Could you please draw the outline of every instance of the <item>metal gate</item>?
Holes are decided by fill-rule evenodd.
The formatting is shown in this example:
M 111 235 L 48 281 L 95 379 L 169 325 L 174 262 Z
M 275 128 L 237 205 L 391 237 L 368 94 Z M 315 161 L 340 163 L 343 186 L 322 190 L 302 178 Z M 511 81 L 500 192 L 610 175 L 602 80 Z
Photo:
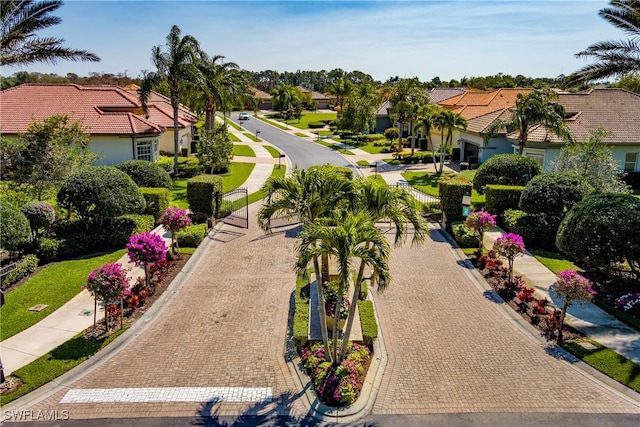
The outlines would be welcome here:
M 248 192 L 247 188 L 242 187 L 223 194 L 221 196 L 218 213 L 218 219 L 227 224 L 242 228 L 248 228 Z
M 422 204 L 433 203 L 439 203 L 441 199 L 437 196 L 422 192 L 407 183 L 397 183 L 395 187 L 401 188 L 408 192 L 412 197 Z

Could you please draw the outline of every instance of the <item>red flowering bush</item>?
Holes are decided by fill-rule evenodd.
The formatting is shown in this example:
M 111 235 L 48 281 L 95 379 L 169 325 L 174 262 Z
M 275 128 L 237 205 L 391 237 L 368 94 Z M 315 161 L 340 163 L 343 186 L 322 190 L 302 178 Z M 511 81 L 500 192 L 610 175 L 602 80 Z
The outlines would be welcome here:
M 171 237 L 172 241 L 171 246 L 174 253 L 176 252 L 177 244 L 175 238 L 176 232 L 183 230 L 192 223 L 187 210 L 176 207 L 170 207 L 165 210 L 160 219 L 160 224 L 167 230 L 171 232 Z

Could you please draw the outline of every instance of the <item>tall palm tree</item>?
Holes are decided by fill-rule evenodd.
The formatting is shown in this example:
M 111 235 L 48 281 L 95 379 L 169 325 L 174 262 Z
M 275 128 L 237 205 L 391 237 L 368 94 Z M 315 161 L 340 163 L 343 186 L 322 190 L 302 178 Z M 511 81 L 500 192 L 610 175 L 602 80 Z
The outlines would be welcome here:
M 336 96 L 336 103 L 339 108 L 338 111 L 338 115 L 341 116 L 343 111 L 343 105 L 345 100 L 352 91 L 354 86 L 351 81 L 343 77 L 342 77 L 332 82 L 327 91 L 327 93 Z
M 455 113 L 449 110 L 441 110 L 434 119 L 435 125 L 440 129 L 441 135 L 441 140 L 439 148 L 440 150 L 440 173 L 443 170 L 445 154 L 445 146 L 451 146 L 453 139 L 453 131 L 457 128 L 467 129 L 468 124 L 467 120 L 458 113 Z M 434 165 L 437 171 L 436 161 L 434 154 L 433 159 Z
M 174 138 L 174 173 L 178 172 L 179 133 L 178 128 L 178 113 L 181 101 L 180 92 L 181 86 L 189 82 L 202 86 L 203 76 L 197 65 L 199 61 L 200 49 L 198 41 L 192 36 L 188 35 L 181 37 L 181 30 L 175 24 L 166 39 L 166 50 L 159 46 L 152 47 L 152 59 L 157 71 L 148 73 L 144 78 L 139 89 L 139 95 L 142 106 L 146 110 L 148 100 L 152 90 L 165 80 L 168 84 L 170 91 L 170 99 L 173 110 Z
M 640 73 L 640 0 L 613 0 L 609 2 L 610 7 L 599 10 L 599 16 L 603 18 L 630 36 L 628 40 L 616 40 L 600 42 L 590 46 L 585 50 L 576 54 L 577 57 L 595 57 L 597 62 L 586 66 L 569 76 L 564 86 L 571 86 L 609 77 L 635 73 Z
M 433 144 L 431 134 L 432 129 L 436 126 L 435 122 L 435 118 L 440 111 L 440 107 L 434 104 L 426 104 L 421 107 L 418 113 L 417 121 L 416 122 L 416 126 L 419 127 L 426 136 L 427 144 L 426 149 L 428 150 L 430 146 L 433 151 Z
M 262 230 L 270 232 L 273 219 L 285 216 L 297 216 L 304 229 L 315 223 L 322 217 L 328 217 L 335 207 L 345 203 L 352 203 L 353 197 L 352 182 L 329 167 L 316 167 L 307 170 L 294 168 L 290 176 L 269 178 L 263 190 L 266 194 L 266 198 L 258 213 L 258 223 Z M 329 356 L 328 338 L 325 320 L 325 308 L 322 285 L 324 280 L 317 257 L 312 260 L 316 279 L 316 289 L 319 301 L 321 327 L 326 353 Z
M 337 261 L 339 290 L 337 303 L 334 312 L 336 316 L 341 312 L 344 301 L 344 293 L 348 289 L 352 274 L 352 267 L 354 260 L 358 258 L 372 269 L 374 277 L 378 278 L 378 283 L 389 284 L 389 270 L 388 261 L 390 246 L 384 235 L 371 220 L 369 213 L 362 211 L 353 211 L 346 209 L 341 209 L 334 212 L 332 218 L 310 224 L 300 235 L 300 241 L 297 252 L 298 258 L 296 269 L 300 272 L 306 269 L 310 261 L 322 255 L 328 255 L 334 257 Z M 334 365 L 338 365 L 346 356 L 344 349 L 338 354 L 338 318 L 333 323 L 333 339 L 331 353 Z M 342 342 L 348 342 L 349 336 L 346 330 Z M 358 304 L 355 299 L 352 304 Z
M 557 95 L 552 91 L 548 89 L 536 90 L 525 95 L 521 94 L 517 94 L 516 105 L 512 108 L 510 117 L 506 120 L 495 120 L 487 129 L 484 136 L 484 143 L 487 144 L 489 139 L 501 131 L 506 133 L 516 131 L 518 132 L 518 149 L 520 154 L 522 154 L 526 145 L 530 128 L 536 125 L 540 125 L 550 132 L 569 142 L 573 140 L 565 122 L 565 110 L 563 106 L 555 101 Z
M 40 62 L 55 63 L 59 60 L 86 61 L 98 62 L 100 58 L 94 54 L 84 50 L 71 49 L 63 46 L 64 39 L 52 37 L 38 38 L 35 32 L 57 25 L 62 21 L 59 17 L 49 15 L 64 4 L 60 1 L 6 0 L 1 2 L 0 11 L 0 66 L 15 66 Z
M 404 123 L 409 122 L 413 133 L 413 125 L 417 118 L 417 114 L 420 107 L 428 102 L 428 97 L 423 86 L 417 78 L 402 79 L 395 84 L 390 99 L 390 104 L 389 113 L 391 118 L 399 123 L 399 149 L 402 141 Z M 411 138 L 412 156 L 415 148 L 415 138 Z
M 240 89 L 241 82 L 237 74 L 233 72 L 239 70 L 239 66 L 233 62 L 224 62 L 224 56 L 220 55 L 210 56 L 201 51 L 199 67 L 204 77 L 204 91 L 205 129 L 209 130 L 213 130 L 216 110 L 218 106 L 226 109 L 228 103 Z

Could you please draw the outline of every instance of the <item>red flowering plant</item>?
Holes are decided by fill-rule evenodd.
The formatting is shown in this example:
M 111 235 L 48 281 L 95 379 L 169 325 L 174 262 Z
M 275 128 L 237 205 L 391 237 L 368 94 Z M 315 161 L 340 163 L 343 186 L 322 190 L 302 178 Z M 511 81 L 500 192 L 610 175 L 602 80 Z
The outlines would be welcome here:
M 166 244 L 163 238 L 157 234 L 149 232 L 142 232 L 131 236 L 126 246 L 130 261 L 138 266 L 143 266 L 145 271 L 145 282 L 148 287 L 150 284 L 149 264 L 156 263 L 165 260 L 167 249 Z
M 167 230 L 171 232 L 171 247 L 174 254 L 177 252 L 178 246 L 175 237 L 177 232 L 183 230 L 191 224 L 191 219 L 186 210 L 176 207 L 170 207 L 165 210 L 160 219 L 160 224 Z
M 127 271 L 123 269 L 122 264 L 110 262 L 101 267 L 95 269 L 88 275 L 85 287 L 96 301 L 103 301 L 105 306 L 105 322 L 108 326 L 109 309 L 109 305 L 123 299 L 129 292 L 129 279 L 127 276 Z M 94 312 L 94 329 L 95 327 L 95 310 Z
M 478 257 L 482 255 L 483 249 L 483 236 L 485 232 L 492 228 L 496 226 L 496 215 L 493 215 L 483 209 L 479 211 L 475 211 L 470 213 L 467 218 L 465 222 L 465 226 L 479 233 L 479 248 Z
M 528 306 L 534 299 L 533 295 L 534 291 L 534 288 L 530 288 L 525 285 L 520 288 L 520 292 L 517 294 L 517 298 L 519 301 L 518 306 L 521 311 L 524 312 L 526 311 Z
M 503 233 L 503 236 L 497 238 L 493 248 L 497 253 L 499 255 L 507 258 L 508 262 L 509 283 L 513 283 L 513 264 L 515 257 L 522 256 L 525 248 L 523 240 L 521 236 L 513 233 Z
M 591 301 L 597 293 L 592 287 L 592 282 L 579 274 L 574 270 L 565 270 L 557 273 L 557 281 L 548 288 L 551 295 L 561 298 L 564 302 L 561 311 L 558 326 L 557 343 L 562 345 L 562 330 L 567 310 L 575 301 Z

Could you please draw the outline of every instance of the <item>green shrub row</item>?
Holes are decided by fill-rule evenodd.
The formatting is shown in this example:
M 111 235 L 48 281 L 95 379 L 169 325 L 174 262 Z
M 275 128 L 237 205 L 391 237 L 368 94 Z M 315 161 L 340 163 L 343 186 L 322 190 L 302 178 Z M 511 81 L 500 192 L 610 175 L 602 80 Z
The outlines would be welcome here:
M 525 187 L 520 186 L 502 185 L 487 185 L 485 189 L 486 195 L 486 207 L 487 211 L 500 217 L 505 210 L 512 209 L 518 209 L 521 195 Z
M 478 232 L 467 227 L 461 222 L 452 224 L 453 237 L 460 247 L 465 248 L 479 248 L 479 240 L 480 236 Z
M 143 160 L 129 160 L 116 165 L 116 168 L 124 172 L 131 177 L 136 184 L 140 187 L 162 187 L 170 189 L 172 185 L 172 181 L 168 173 L 163 166 L 157 163 Z
M 378 328 L 377 323 L 375 318 L 375 314 L 372 301 L 367 300 L 365 301 L 358 301 L 358 308 L 362 330 L 363 339 L 364 343 L 368 345 L 372 344 L 374 340 L 378 337 Z
M 462 200 L 464 195 L 471 195 L 472 189 L 471 183 L 467 181 L 448 178 L 439 181 L 439 186 L 442 209 L 447 230 L 450 232 L 452 231 L 452 223 L 463 221 L 462 208 Z
M 313 129 L 323 128 L 325 125 L 324 123 L 320 122 L 311 122 L 307 124 L 308 128 Z
M 191 247 L 196 248 L 201 242 L 207 234 L 207 224 L 195 224 L 189 226 L 183 231 L 176 233 L 176 239 L 179 247 Z
M 439 162 L 441 157 L 440 153 L 435 153 L 435 157 L 431 152 L 420 153 L 422 152 L 414 152 L 413 156 L 409 153 L 395 153 L 394 156 L 395 158 L 405 164 L 416 164 L 420 162 L 427 164 L 433 163 L 434 156 L 437 162 Z M 450 157 L 449 154 L 445 153 L 445 160 L 449 160 Z
M 38 264 L 38 259 L 36 255 L 30 254 L 25 256 L 14 270 L 8 273 L 0 278 L 0 288 L 3 290 L 11 286 L 30 274 L 34 271 Z
M 308 337 L 310 301 L 310 285 L 308 277 L 304 277 L 300 274 L 296 280 L 296 288 L 294 294 L 294 305 L 295 307 L 293 323 L 293 340 L 296 347 L 301 347 L 306 344 Z
M 552 218 L 542 214 L 527 213 L 521 210 L 513 209 L 509 209 L 504 211 L 501 218 L 504 228 L 508 231 L 522 236 L 527 247 L 534 247 L 551 249 L 555 249 L 555 240 L 560 220 L 553 221 Z
M 152 215 L 157 223 L 165 210 L 169 207 L 170 191 L 165 188 L 141 187 L 140 191 L 145 199 L 146 203 L 146 207 L 144 213 L 147 215 Z
M 220 206 L 219 206 L 222 193 L 222 181 L 221 177 L 212 175 L 200 175 L 187 180 L 187 198 L 190 209 L 194 212 L 203 213 L 210 217 L 214 216 L 218 213 Z

